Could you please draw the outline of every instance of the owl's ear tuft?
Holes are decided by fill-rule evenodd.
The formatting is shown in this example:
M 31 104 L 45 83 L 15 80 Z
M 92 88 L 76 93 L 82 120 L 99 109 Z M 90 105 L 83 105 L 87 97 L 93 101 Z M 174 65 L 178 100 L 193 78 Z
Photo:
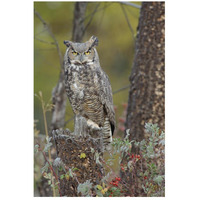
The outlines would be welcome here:
M 66 40 L 65 39 L 63 43 L 68 47 L 72 46 L 71 45 L 71 42 Z
M 94 46 L 98 46 L 98 38 L 94 36 L 93 36 L 89 39 L 89 43 L 90 41 L 92 48 Z

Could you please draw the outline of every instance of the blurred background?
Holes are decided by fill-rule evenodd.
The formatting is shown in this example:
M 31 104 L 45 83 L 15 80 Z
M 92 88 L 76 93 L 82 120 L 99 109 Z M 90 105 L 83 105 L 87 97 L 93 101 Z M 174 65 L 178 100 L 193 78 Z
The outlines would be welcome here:
M 128 99 L 128 88 L 118 91 L 119 89 L 129 85 L 129 78 L 133 61 L 138 22 L 140 9 L 123 3 L 107 2 L 90 2 L 87 6 L 84 22 L 86 29 L 83 42 L 89 39 L 93 35 L 97 36 L 99 40 L 99 44 L 97 48 L 101 66 L 108 75 L 111 83 L 113 92 L 119 91 L 113 96 L 116 113 L 117 124 L 120 119 L 122 123 L 124 112 Z M 40 91 L 42 91 L 45 103 L 51 99 L 52 90 L 58 82 L 60 70 L 59 57 L 56 46 L 51 44 L 53 41 L 49 33 L 39 18 L 34 14 L 34 92 L 36 95 Z M 65 54 L 66 47 L 63 43 L 64 40 L 72 40 L 74 9 L 75 2 L 34 2 L 34 8 L 40 15 L 50 28 L 56 39 L 63 55 Z M 35 126 L 39 130 L 40 134 L 44 134 L 44 124 L 41 103 L 36 96 L 34 98 L 34 119 L 36 123 Z M 73 131 L 73 119 L 72 121 L 73 113 L 70 105 L 67 99 L 66 114 L 66 127 Z M 116 134 L 123 137 L 123 123 L 121 124 Z M 51 112 L 47 112 L 47 124 L 49 127 L 51 120 Z M 134 2 L 137 6 L 142 3 Z

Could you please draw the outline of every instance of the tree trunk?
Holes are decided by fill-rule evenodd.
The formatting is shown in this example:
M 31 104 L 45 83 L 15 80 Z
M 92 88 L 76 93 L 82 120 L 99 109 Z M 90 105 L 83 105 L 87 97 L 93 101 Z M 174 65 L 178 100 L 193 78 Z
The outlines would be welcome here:
M 85 30 L 84 21 L 85 14 L 87 5 L 87 3 L 83 2 L 76 2 L 75 5 L 74 14 L 74 18 L 73 25 L 74 23 L 73 30 L 73 35 L 72 40 L 75 42 L 81 42 L 83 38 Z
M 157 123 L 161 130 L 164 130 L 165 126 L 165 76 L 164 74 L 165 62 L 165 3 L 164 2 L 143 2 L 142 5 L 140 14 L 139 25 L 136 43 L 136 48 L 134 61 L 132 70 L 130 78 L 131 87 L 130 87 L 128 104 L 126 124 L 126 129 L 130 129 L 130 139 L 142 140 L 145 137 L 144 126 L 146 122 Z
M 135 140 L 140 141 L 146 138 L 144 124 L 149 122 L 153 123 L 157 123 L 160 129 L 164 131 L 165 125 L 165 77 L 164 73 L 165 63 L 165 15 L 165 2 L 144 2 L 141 7 L 138 31 L 137 35 L 135 55 L 130 80 L 131 85 L 130 87 L 126 121 L 126 129 L 130 129 L 130 140 Z M 129 195 L 134 196 L 146 196 L 139 182 L 139 176 L 134 176 L 128 170 L 124 172 L 121 171 L 121 177 L 129 184 L 130 188 Z M 131 151 L 137 154 L 139 153 L 137 148 L 133 146 Z M 122 163 L 128 159 L 124 156 Z M 134 173 L 137 173 L 137 165 Z M 144 165 L 143 170 L 147 167 Z
M 65 90 L 64 79 L 64 74 L 63 70 L 61 70 L 59 80 L 55 88 L 53 89 L 52 94 L 52 101 L 53 105 L 52 114 L 51 129 L 50 133 L 54 130 L 61 128 L 63 128 L 65 124 L 65 118 L 66 102 L 66 98 L 67 98 Z

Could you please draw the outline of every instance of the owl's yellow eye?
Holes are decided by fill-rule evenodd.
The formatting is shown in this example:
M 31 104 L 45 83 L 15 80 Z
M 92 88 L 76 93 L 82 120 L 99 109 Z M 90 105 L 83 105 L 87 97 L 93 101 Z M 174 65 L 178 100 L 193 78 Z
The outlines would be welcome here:
M 72 51 L 72 53 L 73 55 L 77 55 L 78 53 L 76 51 Z
M 91 50 L 87 50 L 89 51 L 85 52 L 85 55 L 89 55 L 91 52 Z

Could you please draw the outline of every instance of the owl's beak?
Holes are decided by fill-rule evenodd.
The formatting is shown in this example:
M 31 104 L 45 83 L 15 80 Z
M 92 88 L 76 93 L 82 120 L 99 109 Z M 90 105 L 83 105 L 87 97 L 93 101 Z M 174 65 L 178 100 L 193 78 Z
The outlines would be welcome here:
M 83 60 L 83 55 L 80 55 L 80 61 L 82 64 Z

